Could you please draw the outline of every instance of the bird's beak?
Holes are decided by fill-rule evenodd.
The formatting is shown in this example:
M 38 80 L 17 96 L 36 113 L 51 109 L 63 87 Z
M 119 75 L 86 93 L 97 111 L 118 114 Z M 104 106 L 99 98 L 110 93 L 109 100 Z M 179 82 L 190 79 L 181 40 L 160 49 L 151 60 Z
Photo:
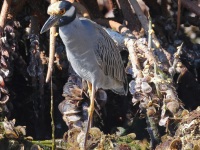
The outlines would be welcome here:
M 41 34 L 49 30 L 52 26 L 56 25 L 61 17 L 62 16 L 53 15 L 51 16 L 50 16 L 43 26 L 40 32 L 40 34 Z

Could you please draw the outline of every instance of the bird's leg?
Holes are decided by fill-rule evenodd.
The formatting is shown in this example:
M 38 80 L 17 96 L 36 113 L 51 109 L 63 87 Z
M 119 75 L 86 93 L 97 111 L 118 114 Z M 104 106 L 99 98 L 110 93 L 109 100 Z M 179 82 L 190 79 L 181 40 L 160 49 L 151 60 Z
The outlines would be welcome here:
M 91 83 L 87 81 L 88 89 L 88 93 L 90 98 L 91 97 L 92 91 L 92 84 Z
M 95 92 L 95 90 L 94 86 L 90 83 L 88 81 L 88 90 L 91 90 L 90 94 L 89 92 L 90 98 L 90 107 L 88 109 L 88 121 L 86 129 L 85 139 L 84 144 L 84 149 L 86 149 L 87 143 L 87 139 L 89 130 L 91 126 L 91 122 L 93 117 L 94 107 Z

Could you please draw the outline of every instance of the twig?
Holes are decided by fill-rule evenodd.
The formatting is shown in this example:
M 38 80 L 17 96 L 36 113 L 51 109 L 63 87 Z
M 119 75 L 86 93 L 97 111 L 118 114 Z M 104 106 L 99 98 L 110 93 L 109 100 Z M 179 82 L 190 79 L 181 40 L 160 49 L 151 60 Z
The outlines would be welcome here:
M 152 29 L 151 33 L 152 31 L 152 44 L 153 48 L 155 48 L 157 55 L 158 58 L 161 63 L 164 64 L 163 67 L 163 68 L 167 69 L 169 67 L 169 63 L 171 56 L 167 51 L 162 48 L 161 47 L 159 42 L 155 34 Z M 148 35 L 149 28 L 148 25 L 148 21 L 146 17 L 143 13 L 137 1 L 135 0 L 129 0 L 130 3 L 134 9 L 141 23 L 143 28 L 144 28 L 146 35 Z
M 147 130 L 148 132 L 151 140 L 150 143 L 150 147 L 151 149 L 155 149 L 156 145 L 160 142 L 160 136 L 157 125 L 156 121 L 155 121 L 157 118 L 153 116 L 149 116 L 147 113 L 146 115 Z
M 141 23 L 143 28 L 144 28 L 146 35 L 148 35 L 149 28 L 148 27 L 148 21 L 146 17 L 142 11 L 137 1 L 135 0 L 129 0 L 130 3 L 134 9 L 136 14 L 137 14 L 138 18 L 139 19 Z M 153 47 L 155 48 L 159 48 L 160 46 L 160 44 L 155 35 L 156 34 L 152 34 Z
M 50 78 L 52 74 L 54 60 L 55 50 L 55 44 L 56 36 L 55 38 L 56 31 L 56 27 L 51 27 L 50 30 L 50 38 L 49 53 L 49 58 L 48 69 L 46 77 L 46 82 L 49 82 Z
M 49 55 L 49 62 L 47 75 L 46 80 L 47 83 L 49 79 L 51 76 L 51 111 L 50 109 L 51 118 L 52 134 L 52 150 L 55 150 L 56 149 L 55 138 L 55 132 L 54 117 L 53 100 L 53 92 L 52 77 L 52 69 L 54 61 L 55 50 L 55 46 L 56 36 L 55 37 L 56 31 L 56 27 L 51 27 L 50 30 L 50 43 L 49 52 L 50 50 Z M 56 2 L 58 0 L 51 0 L 51 4 Z
M 137 1 L 135 0 L 129 0 L 130 3 L 134 9 L 134 10 L 137 15 L 139 20 L 140 20 L 141 24 L 145 31 L 146 35 L 148 35 L 148 21 L 146 17 L 142 11 Z
M 128 22 L 127 27 L 132 31 L 134 31 L 139 32 L 141 28 L 141 26 L 140 22 L 134 12 L 131 8 L 131 6 L 130 6 L 128 1 L 126 0 L 117 0 L 118 4 L 119 7 L 122 12 L 124 19 Z M 122 19 L 121 19 L 122 21 L 124 20 Z
M 174 59 L 173 64 L 169 69 L 169 73 L 171 74 L 172 78 L 176 72 L 176 66 L 180 58 L 180 56 L 182 52 L 183 43 L 177 48 L 177 51 L 174 55 Z
M 0 38 L 3 31 L 3 29 L 5 25 L 7 17 L 8 11 L 10 7 L 11 1 L 13 0 L 4 0 L 1 11 L 0 18 Z
M 150 142 L 150 148 L 153 149 L 154 149 L 156 145 L 160 142 L 160 136 L 158 128 L 158 123 L 157 125 L 156 120 L 159 118 L 155 115 L 156 116 L 150 116 L 147 112 L 146 110 L 146 116 L 147 130 L 150 136 L 151 141 Z M 153 57 L 152 48 L 152 23 L 150 15 L 149 18 L 149 23 L 148 40 L 148 51 L 151 55 L 153 59 L 154 65 L 154 69 L 156 69 L 156 60 L 154 55 Z M 160 96 L 160 95 L 158 91 L 157 85 L 155 85 L 158 96 Z
M 94 21 L 101 25 L 112 29 L 120 33 L 127 32 L 125 31 L 130 30 L 128 28 L 117 22 L 112 20 L 109 20 L 100 18 L 98 19 L 94 19 Z
M 152 21 L 150 16 L 149 18 L 149 25 L 148 38 L 148 49 L 151 50 L 152 46 Z
M 142 78 L 143 76 L 142 71 L 139 60 L 138 59 L 137 54 L 135 50 L 135 46 L 133 45 L 135 45 L 135 41 L 132 39 L 128 39 L 125 44 L 127 47 L 129 52 L 130 60 L 132 65 L 133 73 L 134 71 L 134 76 L 137 78 Z
M 53 88 L 52 79 L 52 75 L 51 77 L 51 110 L 50 108 L 51 119 L 52 133 L 52 150 L 55 150 L 56 149 L 55 136 L 55 128 L 54 119 L 54 115 L 53 100 Z
M 31 140 L 31 143 L 39 145 L 42 147 L 45 147 L 43 146 L 47 147 L 51 147 L 53 141 L 51 140 L 37 141 L 33 140 L 32 142 Z M 61 150 L 65 150 L 66 148 L 67 143 L 62 140 L 64 139 L 57 139 L 55 140 L 56 146 L 57 148 Z
M 55 46 L 56 36 L 55 38 L 56 31 L 56 27 L 51 27 L 50 30 L 50 38 L 49 53 L 49 60 L 48 69 L 46 77 L 46 82 L 48 82 L 52 74 L 54 60 L 55 50 Z M 51 0 L 51 3 L 54 3 L 58 0 Z

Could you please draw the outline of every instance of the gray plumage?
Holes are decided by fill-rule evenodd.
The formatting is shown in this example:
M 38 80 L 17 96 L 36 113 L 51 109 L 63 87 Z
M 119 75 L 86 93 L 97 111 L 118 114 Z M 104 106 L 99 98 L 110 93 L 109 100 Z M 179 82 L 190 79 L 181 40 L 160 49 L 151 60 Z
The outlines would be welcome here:
M 117 47 L 114 42 L 102 27 L 95 23 L 90 20 L 83 18 L 75 18 L 72 22 L 66 25 L 59 27 L 59 33 L 62 40 L 66 48 L 67 57 L 73 68 L 76 73 L 82 78 L 92 83 L 95 89 L 101 88 L 106 89 L 110 89 L 116 93 L 122 95 L 127 94 L 127 82 L 126 75 L 124 69 L 124 65 L 119 51 Z
M 90 20 L 83 18 L 77 18 L 75 8 L 70 2 L 66 1 L 59 1 L 54 3 L 49 6 L 47 11 L 50 16 L 46 22 L 41 30 L 41 34 L 49 29 L 54 25 L 59 25 L 59 34 L 65 46 L 68 59 L 72 66 L 75 72 L 82 78 L 88 81 L 92 84 L 95 91 L 99 88 L 110 89 L 117 93 L 122 95 L 126 95 L 128 90 L 127 80 L 126 75 L 124 69 L 124 65 L 121 57 L 120 52 L 114 42 L 103 28 L 99 25 Z
M 62 40 L 65 46 L 68 59 L 72 67 L 77 74 L 82 78 L 89 82 L 88 84 L 89 90 L 88 90 L 90 98 L 90 106 L 88 109 L 88 122 L 86 128 L 85 140 L 83 146 L 85 150 L 87 149 L 87 144 L 88 132 L 90 128 L 94 110 L 94 105 L 95 93 L 98 88 L 110 89 L 118 94 L 126 95 L 128 91 L 128 85 L 123 62 L 121 57 L 120 52 L 114 42 L 103 28 L 90 20 L 82 18 L 77 18 L 75 9 L 70 2 L 66 1 L 59 1 L 52 4 L 48 7 L 48 13 L 50 16 L 41 29 L 41 33 L 46 31 L 55 25 L 59 25 L 59 33 Z

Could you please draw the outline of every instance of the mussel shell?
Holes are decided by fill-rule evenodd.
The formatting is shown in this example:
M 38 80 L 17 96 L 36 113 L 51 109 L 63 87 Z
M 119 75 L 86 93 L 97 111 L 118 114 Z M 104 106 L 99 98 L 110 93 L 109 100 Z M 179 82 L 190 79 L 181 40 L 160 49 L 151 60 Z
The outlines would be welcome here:
M 70 122 L 75 122 L 80 120 L 82 118 L 80 116 L 73 114 L 75 115 L 69 115 L 71 116 L 65 115 L 65 116 L 69 121 Z
M 173 114 L 176 114 L 180 107 L 179 103 L 176 101 L 172 101 L 168 103 L 167 102 L 166 106 L 169 111 Z
M 132 95 L 135 94 L 136 90 L 135 87 L 136 83 L 133 79 L 129 84 L 129 90 Z
M 75 114 L 76 113 L 80 112 L 80 107 L 75 104 L 74 105 L 71 101 L 65 100 L 61 102 L 58 107 L 59 111 L 63 114 L 68 112 L 72 112 L 72 110 Z
M 150 93 L 152 91 L 152 87 L 146 82 L 142 82 L 141 84 L 141 88 L 142 92 L 146 93 Z

